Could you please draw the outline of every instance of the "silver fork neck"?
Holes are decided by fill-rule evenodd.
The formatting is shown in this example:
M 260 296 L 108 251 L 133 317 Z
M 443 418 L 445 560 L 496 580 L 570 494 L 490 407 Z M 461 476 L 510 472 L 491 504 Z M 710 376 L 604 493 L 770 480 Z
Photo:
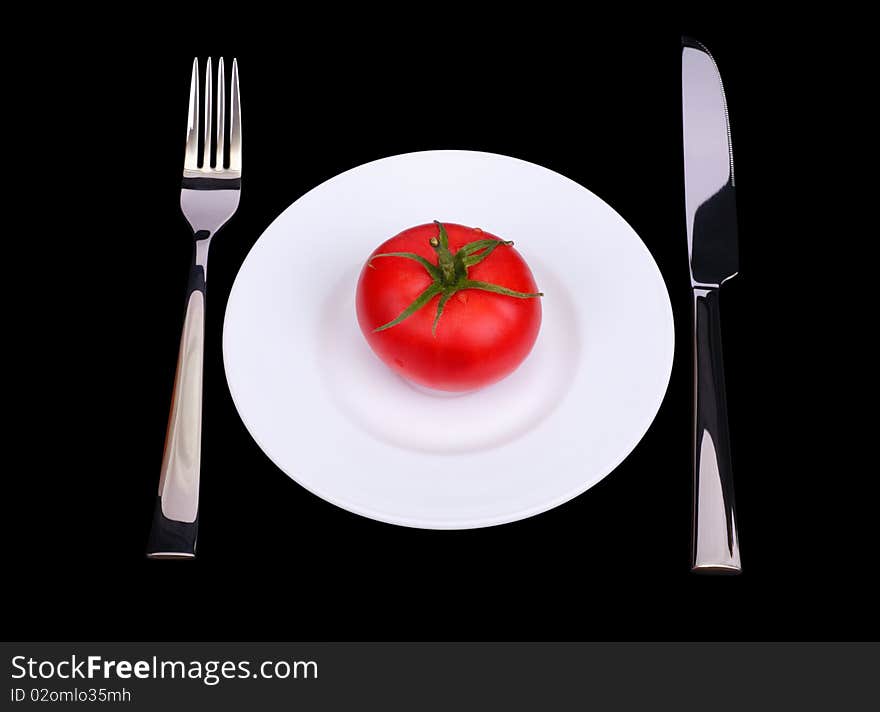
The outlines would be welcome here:
M 202 268 L 202 275 L 205 282 L 207 278 L 207 266 L 210 243 L 213 234 L 206 230 L 196 232 L 195 239 L 194 266 Z
M 236 189 L 227 190 L 210 188 L 206 189 L 195 189 L 184 187 L 181 191 L 181 208 L 195 234 L 203 230 L 212 235 L 219 230 L 235 212 L 238 206 L 240 191 Z

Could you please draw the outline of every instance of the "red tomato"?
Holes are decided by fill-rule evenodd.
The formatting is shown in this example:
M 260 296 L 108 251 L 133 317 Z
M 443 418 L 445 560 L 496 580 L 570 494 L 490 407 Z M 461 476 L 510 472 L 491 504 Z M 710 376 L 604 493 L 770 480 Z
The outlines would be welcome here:
M 384 242 L 371 255 L 360 274 L 355 301 L 359 325 L 371 348 L 385 364 L 402 376 L 424 387 L 447 391 L 470 391 L 494 383 L 510 374 L 523 362 L 535 343 L 541 324 L 541 301 L 531 270 L 512 244 L 481 230 L 451 223 L 429 223 L 408 229 Z

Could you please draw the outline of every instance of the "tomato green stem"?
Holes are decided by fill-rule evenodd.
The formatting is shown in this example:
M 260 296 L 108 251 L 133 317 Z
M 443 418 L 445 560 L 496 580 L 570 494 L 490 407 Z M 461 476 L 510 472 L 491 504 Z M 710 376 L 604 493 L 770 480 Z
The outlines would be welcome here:
M 469 280 L 468 268 L 481 262 L 491 255 L 499 246 L 512 246 L 513 242 L 490 239 L 477 240 L 464 245 L 453 254 L 449 248 L 448 235 L 443 224 L 438 221 L 434 221 L 438 228 L 438 236 L 430 238 L 429 243 L 437 256 L 437 265 L 414 253 L 406 252 L 379 253 L 372 257 L 400 257 L 418 262 L 432 278 L 432 284 L 427 288 L 399 315 L 391 321 L 374 329 L 375 333 L 397 325 L 430 302 L 434 296 L 441 295 L 432 325 L 432 334 L 436 337 L 436 330 L 446 304 L 453 295 L 465 289 L 475 289 L 517 298 L 534 298 L 543 296 L 542 292 L 530 293 L 520 292 L 489 282 Z
M 448 242 L 448 236 L 444 226 L 439 221 L 434 221 L 439 230 L 439 238 L 431 242 L 438 259 L 438 264 L 442 274 L 442 281 L 444 288 L 450 286 L 456 282 L 456 267 L 455 260 L 449 249 Z

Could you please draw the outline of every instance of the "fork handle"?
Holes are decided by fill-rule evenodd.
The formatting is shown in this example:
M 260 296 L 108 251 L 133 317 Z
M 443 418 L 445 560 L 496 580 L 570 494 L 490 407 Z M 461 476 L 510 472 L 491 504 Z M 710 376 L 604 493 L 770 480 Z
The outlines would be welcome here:
M 210 235 L 197 233 L 187 292 L 186 305 L 157 497 L 147 552 L 149 558 L 194 558 L 198 527 L 198 507 L 200 467 L 203 364 L 205 321 L 205 272 Z
M 694 321 L 694 392 L 695 398 L 694 415 L 693 528 L 691 569 L 696 572 L 717 573 L 738 573 L 741 569 L 740 555 L 735 510 L 725 387 L 722 354 L 719 290 L 714 288 L 707 289 L 695 287 L 693 291 Z

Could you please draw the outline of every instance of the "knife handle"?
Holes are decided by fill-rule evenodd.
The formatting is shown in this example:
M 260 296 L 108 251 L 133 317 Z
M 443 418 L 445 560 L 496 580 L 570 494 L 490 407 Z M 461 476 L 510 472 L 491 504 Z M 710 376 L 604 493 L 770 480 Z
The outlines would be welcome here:
M 719 295 L 719 289 L 694 287 L 693 292 L 694 322 L 694 429 L 693 512 L 691 570 L 695 572 L 716 573 L 739 573 L 741 569 L 740 555 L 735 510 L 725 387 L 723 368 Z
M 147 557 L 161 559 L 185 559 L 194 557 L 198 530 L 198 512 L 201 442 L 203 362 L 205 323 L 205 263 L 207 255 L 207 240 L 200 246 L 197 239 L 195 255 L 190 273 L 184 321 L 181 338 L 156 504 L 147 550 Z

